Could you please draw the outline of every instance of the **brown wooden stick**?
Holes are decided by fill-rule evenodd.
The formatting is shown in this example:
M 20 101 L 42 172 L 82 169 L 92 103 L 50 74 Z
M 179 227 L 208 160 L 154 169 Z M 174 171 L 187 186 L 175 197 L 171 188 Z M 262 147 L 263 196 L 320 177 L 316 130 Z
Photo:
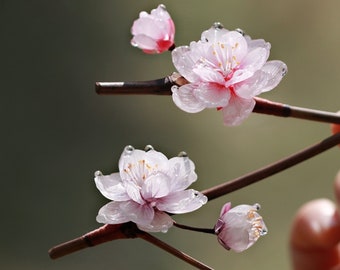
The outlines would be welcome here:
M 264 179 L 300 163 L 317 155 L 339 144 L 340 144 L 340 132 L 327 138 L 320 142 L 302 150 L 290 156 L 245 175 L 232 180 L 213 187 L 202 191 L 208 198 L 210 200 L 217 198 L 254 183 Z
M 100 95 L 172 95 L 171 88 L 174 85 L 180 86 L 189 83 L 184 77 L 177 73 L 173 73 L 172 75 L 160 79 L 140 82 L 96 82 L 96 92 Z M 290 117 L 321 122 L 334 123 L 340 124 L 340 115 L 336 113 L 310 109 L 274 102 L 261 98 L 255 97 L 256 104 L 253 112 L 257 113 L 277 116 L 282 117 Z

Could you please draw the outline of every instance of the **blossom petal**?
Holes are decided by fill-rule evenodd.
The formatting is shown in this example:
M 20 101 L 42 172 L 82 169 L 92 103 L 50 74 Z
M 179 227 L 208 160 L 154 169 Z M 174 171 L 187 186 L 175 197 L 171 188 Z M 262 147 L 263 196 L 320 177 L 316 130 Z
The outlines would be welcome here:
M 285 63 L 281 61 L 277 60 L 271 60 L 273 61 L 269 61 L 262 67 L 261 71 L 265 73 L 266 75 L 266 84 L 262 87 L 262 91 L 260 92 L 266 92 L 271 90 L 277 86 L 280 82 L 282 78 L 287 74 L 288 69 Z
M 158 50 L 157 49 L 157 41 L 154 39 L 146 35 L 142 34 L 138 35 L 137 35 L 132 38 L 131 43 L 133 46 L 137 46 L 142 49 L 150 51 L 150 52 Z
M 171 54 L 172 54 L 172 60 L 174 65 L 178 72 L 190 82 L 198 80 L 199 77 L 193 72 L 193 68 L 194 68 L 199 58 L 196 54 L 191 53 L 191 48 L 188 46 L 179 46 L 174 49 Z
M 127 202 L 122 202 L 120 205 L 120 209 L 129 220 L 137 224 L 146 225 L 151 223 L 154 217 L 154 209 L 150 205 L 146 204 L 141 205 L 133 201 L 125 201 Z
M 227 107 L 222 108 L 223 116 L 223 120 L 225 125 L 235 126 L 241 124 L 242 121 L 248 117 L 251 113 L 255 105 L 255 100 L 253 99 L 245 99 L 238 97 L 233 96 L 230 101 Z
M 171 226 L 172 228 L 173 223 L 173 219 L 167 214 L 163 212 L 159 211 L 156 211 L 153 219 L 151 223 L 149 224 L 143 224 L 145 225 L 137 224 L 138 228 L 144 231 L 153 232 L 161 232 L 166 233 Z
M 202 105 L 203 103 L 206 108 L 212 108 L 223 107 L 227 106 L 228 103 L 230 99 L 230 93 L 229 89 L 228 89 L 223 86 L 213 83 L 200 83 L 193 93 Z
M 169 173 L 172 180 L 171 183 L 171 190 L 172 192 L 184 190 L 185 189 L 197 180 L 197 175 L 195 172 L 195 166 L 193 162 L 187 157 L 174 157 L 169 160 L 169 166 L 170 168 Z
M 114 174 L 106 175 L 99 175 L 94 178 L 96 186 L 103 195 L 107 198 L 111 200 L 118 201 L 125 201 L 130 199 L 121 181 L 121 179 L 119 173 L 112 173 Z
M 128 194 L 130 200 L 132 200 L 137 203 L 142 204 L 146 203 L 142 197 L 141 192 L 140 194 L 141 189 L 140 185 L 139 185 L 132 181 L 125 181 L 124 184 L 125 189 L 127 194 Z
M 245 98 L 249 98 L 271 90 L 277 86 L 287 71 L 287 66 L 281 61 L 269 61 L 259 70 L 250 78 L 235 86 L 235 91 L 238 96 Z
M 205 105 L 201 103 L 199 99 L 195 96 L 193 92 L 196 88 L 196 86 L 192 84 L 187 84 L 180 87 L 176 86 L 177 85 L 171 87 L 172 93 L 172 98 L 175 104 L 182 110 L 191 113 L 196 113 L 203 110 L 205 107 Z
M 211 28 L 202 32 L 201 37 L 201 41 L 206 42 L 214 43 L 219 41 L 223 35 L 230 31 L 222 27 L 219 23 L 215 23 Z
M 159 210 L 171 213 L 178 214 L 187 213 L 198 209 L 207 202 L 207 197 L 201 193 L 192 189 L 188 189 L 190 190 L 185 190 L 176 192 L 167 196 L 167 197 L 163 198 L 158 201 L 156 206 Z
M 107 224 L 117 224 L 124 223 L 129 221 L 129 219 L 125 214 L 125 213 L 121 211 L 120 204 L 121 206 L 122 202 L 117 202 L 114 201 L 110 202 L 105 205 L 100 209 L 96 218 L 97 222 Z
M 241 69 L 245 68 L 247 71 L 251 71 L 255 72 L 257 70 L 261 69 L 261 68 L 266 62 L 269 56 L 269 51 L 268 49 L 259 47 L 252 50 L 245 56 L 241 63 L 240 68 Z
M 137 184 L 141 186 L 143 182 L 147 177 L 155 172 L 160 171 L 167 171 L 168 169 L 167 157 L 163 154 L 157 151 L 153 150 L 146 152 L 141 150 L 135 149 L 125 150 L 121 156 L 119 163 L 119 168 L 122 181 L 131 180 Z
M 169 178 L 166 174 L 159 172 L 148 177 L 143 184 L 141 192 L 142 196 L 145 200 L 159 198 L 163 197 L 169 194 L 171 190 L 170 187 L 173 180 L 173 179 Z

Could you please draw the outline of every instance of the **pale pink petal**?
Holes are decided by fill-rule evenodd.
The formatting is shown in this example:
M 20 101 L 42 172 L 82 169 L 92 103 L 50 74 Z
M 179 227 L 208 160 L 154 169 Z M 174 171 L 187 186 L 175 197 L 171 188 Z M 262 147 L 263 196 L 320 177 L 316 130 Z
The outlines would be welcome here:
M 241 124 L 242 121 L 248 117 L 251 113 L 255 105 L 255 100 L 253 99 L 245 99 L 238 97 L 233 96 L 230 101 L 227 107 L 222 108 L 223 116 L 223 120 L 225 125 L 235 126 Z
M 154 18 L 146 17 L 142 18 L 138 19 L 140 20 L 135 21 L 132 27 L 131 32 L 134 36 L 137 35 L 143 35 L 148 36 L 153 39 L 155 40 L 163 38 L 163 33 L 162 28 L 157 25 Z
M 242 61 L 240 65 L 240 69 L 247 69 L 245 70 L 250 71 L 254 72 L 262 68 L 262 67 L 266 62 L 269 56 L 269 51 L 268 49 L 259 47 L 260 48 L 256 48 L 250 51 Z
M 179 46 L 181 47 L 176 47 L 172 52 L 172 60 L 174 65 L 178 72 L 190 82 L 199 80 L 199 76 L 193 72 L 193 69 L 199 59 L 199 55 L 198 55 L 191 53 L 191 48 L 188 46 Z
M 271 44 L 262 39 L 251 39 L 251 37 L 247 35 L 244 36 L 244 37 L 246 40 L 248 45 L 249 51 L 259 47 L 264 48 L 268 50 L 272 49 L 271 48 Z
M 229 202 L 225 204 L 224 204 L 221 210 L 220 215 L 221 216 L 227 213 L 231 208 L 231 203 Z
M 103 195 L 107 198 L 111 200 L 120 201 L 125 201 L 130 199 L 121 181 L 120 174 L 118 173 L 112 173 L 114 174 L 106 175 L 98 175 L 94 178 L 96 186 Z
M 199 81 L 202 82 L 213 82 L 216 84 L 218 84 L 223 85 L 225 80 L 224 79 L 223 75 L 215 69 L 207 67 L 202 64 L 200 64 L 193 68 L 193 72 L 199 77 Z
M 146 204 L 141 205 L 133 201 L 125 201 L 127 202 L 122 202 L 120 205 L 120 209 L 129 220 L 137 224 L 143 224 L 141 225 L 149 224 L 151 223 L 154 217 L 154 209 L 150 205 Z
M 266 84 L 262 87 L 261 92 L 266 92 L 271 90 L 277 86 L 280 82 L 282 78 L 287 74 L 288 69 L 285 63 L 281 61 L 277 60 L 271 60 L 273 61 L 269 61 L 262 67 L 261 71 L 265 73 L 266 75 Z
M 254 72 L 244 69 L 239 69 L 234 71 L 232 77 L 228 80 L 225 82 L 224 86 L 227 88 L 245 80 L 253 76 Z
M 137 35 L 132 38 L 131 43 L 133 46 L 138 47 L 144 50 L 155 51 L 157 47 L 157 41 L 154 39 L 148 36 L 141 34 L 139 35 Z
M 283 62 L 279 61 L 268 61 L 262 68 L 262 69 L 257 71 L 253 76 L 246 80 L 236 85 L 235 86 L 235 91 L 238 96 L 245 98 L 250 98 L 258 95 L 264 92 L 269 91 L 276 87 L 279 83 L 287 71 L 287 66 Z
M 197 175 L 195 172 L 195 166 L 193 162 L 187 157 L 174 157 L 169 160 L 169 165 L 170 169 L 169 173 L 172 180 L 171 183 L 171 190 L 172 192 L 184 190 L 194 182 L 197 180 Z
M 230 91 L 222 85 L 220 85 L 212 83 L 200 83 L 194 91 L 193 93 L 202 105 L 203 103 L 206 108 L 212 108 L 223 107 L 227 106 L 228 103 L 230 98 Z
M 225 223 L 223 219 L 221 218 L 219 218 L 214 228 L 215 230 L 215 232 L 220 232 L 223 228 L 225 225 Z M 225 204 L 222 208 L 220 213 L 220 217 L 223 217 L 231 208 L 231 203 L 229 202 Z
M 135 149 L 129 149 L 129 147 L 126 147 L 119 161 L 119 168 L 122 181 L 131 180 L 138 185 L 142 185 L 143 182 L 148 176 L 157 171 L 167 171 L 168 169 L 167 157 L 163 154 L 157 151 L 152 150 L 147 152 L 141 150 Z
M 96 218 L 97 222 L 107 224 L 117 224 L 124 223 L 129 221 L 129 218 L 124 214 L 126 213 L 122 212 L 120 206 L 122 202 L 117 202 L 113 201 L 111 202 L 110 202 L 105 205 L 100 209 Z
M 167 214 L 163 212 L 159 211 L 155 211 L 155 214 L 153 219 L 151 223 L 149 224 L 137 224 L 138 228 L 144 231 L 153 232 L 161 232 L 166 233 L 171 226 L 172 228 L 173 223 L 173 219 Z
M 171 190 L 171 182 L 174 180 L 170 178 L 165 174 L 161 172 L 159 172 L 150 176 L 145 180 L 141 190 L 141 194 L 142 196 L 145 200 L 154 199 L 163 197 L 169 194 Z
M 222 58 L 225 64 L 231 64 L 231 68 L 233 68 L 237 66 L 242 62 L 248 51 L 248 47 L 247 43 L 245 39 L 239 32 L 235 31 L 229 31 L 229 32 L 222 36 L 219 42 L 216 47 L 217 51 L 221 50 L 221 51 L 223 58 Z
M 196 88 L 196 86 L 192 84 L 187 84 L 180 87 L 179 87 L 175 85 L 171 88 L 172 92 L 172 98 L 175 104 L 182 110 L 191 113 L 196 113 L 203 110 L 205 107 L 205 105 L 201 103 L 199 99 L 193 93 Z
M 167 196 L 167 197 L 163 198 L 158 201 L 156 206 L 158 210 L 167 212 L 175 214 L 179 214 L 186 213 L 196 210 L 207 202 L 207 197 L 201 193 L 192 189 L 188 189 L 190 190 L 185 190 L 176 192 Z
M 142 204 L 146 203 L 141 195 L 140 190 L 141 192 L 141 187 L 134 182 L 130 181 L 124 181 L 124 187 L 130 199 L 137 203 Z
M 222 38 L 220 37 L 230 31 L 224 28 L 223 27 L 220 23 L 215 23 L 211 28 L 201 33 L 201 41 L 206 42 L 214 43 L 219 41 Z

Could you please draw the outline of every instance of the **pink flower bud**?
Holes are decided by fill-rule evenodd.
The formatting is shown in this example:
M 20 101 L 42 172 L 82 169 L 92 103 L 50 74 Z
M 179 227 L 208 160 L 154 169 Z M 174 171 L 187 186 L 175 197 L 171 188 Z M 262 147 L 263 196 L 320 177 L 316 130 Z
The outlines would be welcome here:
M 223 207 L 221 211 L 220 217 L 215 227 L 215 233 L 217 234 L 219 243 L 227 249 L 229 250 L 231 249 L 237 252 L 242 252 L 250 247 L 258 240 L 260 236 L 267 234 L 267 229 L 265 224 L 261 216 L 257 212 L 260 208 L 260 204 L 248 205 L 240 205 L 235 207 L 231 209 L 231 203 L 226 203 Z
M 174 23 L 166 9 L 164 5 L 159 5 L 157 9 L 153 9 L 150 14 L 144 11 L 139 14 L 139 18 L 134 21 L 131 31 L 133 37 L 131 41 L 132 45 L 141 49 L 146 53 L 150 54 L 159 53 L 169 50 L 174 44 L 175 27 Z

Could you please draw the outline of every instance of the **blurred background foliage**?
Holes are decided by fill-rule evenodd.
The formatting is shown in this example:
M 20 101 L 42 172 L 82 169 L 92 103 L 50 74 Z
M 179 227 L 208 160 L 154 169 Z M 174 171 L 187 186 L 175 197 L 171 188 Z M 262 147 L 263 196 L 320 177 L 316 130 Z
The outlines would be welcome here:
M 107 202 L 96 189 L 93 180 L 93 173 L 97 170 L 109 173 L 117 170 L 117 163 L 124 146 L 130 144 L 138 148 L 150 144 L 170 157 L 185 149 L 196 165 L 199 179 L 192 187 L 201 190 L 249 172 L 292 153 L 330 135 L 329 125 L 293 119 L 286 119 L 254 114 L 240 126 L 232 128 L 223 126 L 221 113 L 211 109 L 197 114 L 188 114 L 179 110 L 168 96 L 97 96 L 93 84 L 98 81 L 150 80 L 168 75 L 174 71 L 169 54 L 149 56 L 130 46 L 130 26 L 141 10 L 149 11 L 160 3 L 156 1 L 109 0 L 89 1 L 1 0 L 0 4 L 1 104 L 1 169 L 2 173 L 0 204 L 1 222 L 0 269 L 193 269 L 188 265 L 141 240 L 119 240 L 73 254 L 55 261 L 49 259 L 47 251 L 52 246 L 79 236 L 100 226 L 95 220 L 98 209 Z M 289 71 L 279 87 L 262 97 L 288 104 L 332 111 L 339 111 L 340 33 L 339 1 L 249 0 L 164 1 L 176 24 L 176 45 L 184 45 L 199 38 L 202 31 L 218 20 L 228 29 L 242 28 L 254 38 L 264 38 L 272 44 L 271 59 L 279 59 L 287 63 Z M 290 223 L 297 208 L 305 202 L 318 197 L 332 197 L 332 182 L 339 167 L 339 149 L 334 149 L 275 176 L 211 202 L 195 213 L 175 217 L 179 222 L 199 226 L 213 226 L 222 205 L 229 200 L 234 204 L 259 202 L 262 206 L 262 212 L 270 233 L 245 253 L 237 254 L 224 250 L 213 236 L 185 232 L 175 228 L 159 237 L 216 269 L 290 269 L 288 247 Z

